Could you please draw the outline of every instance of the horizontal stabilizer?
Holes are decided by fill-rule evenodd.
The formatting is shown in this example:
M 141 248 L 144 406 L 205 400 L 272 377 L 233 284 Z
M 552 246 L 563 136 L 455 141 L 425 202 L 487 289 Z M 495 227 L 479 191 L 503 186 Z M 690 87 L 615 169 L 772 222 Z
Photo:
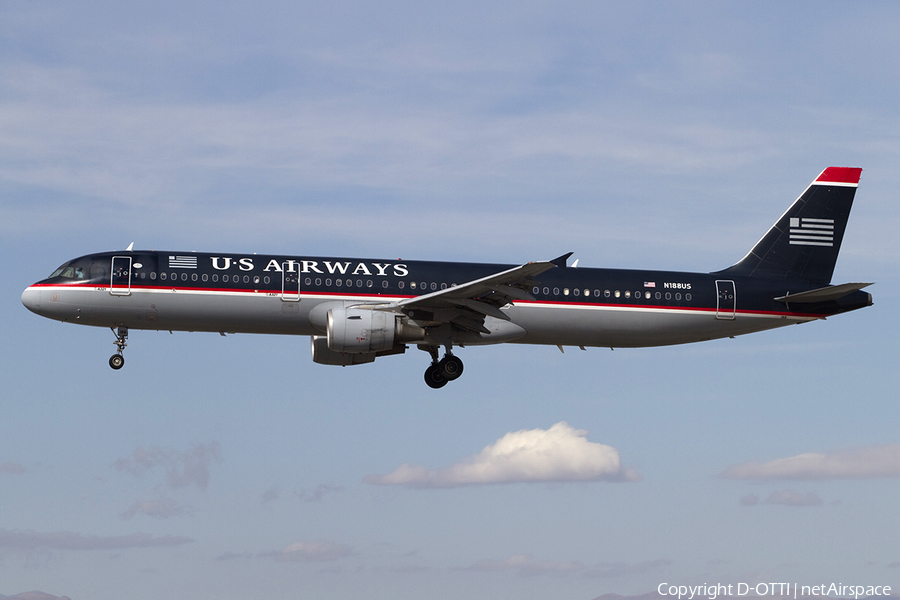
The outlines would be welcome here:
M 873 283 L 847 283 L 843 284 L 821 288 L 775 298 L 775 300 L 786 303 L 814 303 L 831 301 L 839 299 L 847 295 L 860 290 L 872 284 Z

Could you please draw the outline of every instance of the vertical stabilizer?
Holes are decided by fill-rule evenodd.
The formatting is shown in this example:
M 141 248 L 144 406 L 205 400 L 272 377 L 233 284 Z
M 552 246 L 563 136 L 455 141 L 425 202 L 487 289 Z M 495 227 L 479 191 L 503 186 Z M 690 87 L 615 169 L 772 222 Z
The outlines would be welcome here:
M 847 167 L 827 167 L 809 186 L 741 261 L 720 273 L 732 275 L 805 280 L 825 284 L 830 283 L 862 169 Z

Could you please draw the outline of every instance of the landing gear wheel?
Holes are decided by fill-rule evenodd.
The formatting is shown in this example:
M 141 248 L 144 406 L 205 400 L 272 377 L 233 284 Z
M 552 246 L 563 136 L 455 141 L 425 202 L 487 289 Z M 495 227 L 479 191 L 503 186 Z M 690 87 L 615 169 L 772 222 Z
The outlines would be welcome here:
M 454 355 L 450 355 L 448 354 L 437 364 L 444 378 L 449 381 L 452 381 L 460 377 L 463 372 L 463 363 L 461 359 Z
M 426 369 L 424 377 L 426 384 L 433 389 L 437 389 L 446 385 L 448 381 L 443 374 L 442 370 L 438 364 L 432 364 Z
M 111 327 L 111 329 L 116 337 L 116 341 L 114 343 L 118 349 L 117 353 L 111 356 L 109 360 L 109 364 L 112 369 L 117 370 L 122 368 L 125 362 L 123 354 L 124 350 L 127 345 L 128 330 L 127 327 L 118 327 L 118 329 Z

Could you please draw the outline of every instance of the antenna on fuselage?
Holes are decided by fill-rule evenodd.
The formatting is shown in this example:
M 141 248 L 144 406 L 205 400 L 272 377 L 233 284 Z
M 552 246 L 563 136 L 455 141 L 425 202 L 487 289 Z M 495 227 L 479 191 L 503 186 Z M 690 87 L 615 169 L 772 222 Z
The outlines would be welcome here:
M 131 252 L 133 250 L 134 242 L 131 242 L 125 250 Z

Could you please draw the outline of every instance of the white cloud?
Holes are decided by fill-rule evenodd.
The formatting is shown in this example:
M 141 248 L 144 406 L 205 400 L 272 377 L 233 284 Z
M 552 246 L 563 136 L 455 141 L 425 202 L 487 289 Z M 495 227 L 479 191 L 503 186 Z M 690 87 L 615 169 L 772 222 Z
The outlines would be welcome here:
M 195 541 L 190 537 L 168 535 L 157 537 L 143 533 L 136 533 L 120 536 L 95 536 L 66 531 L 54 532 L 39 532 L 32 530 L 16 530 L 0 529 L 0 548 L 23 551 L 54 550 L 101 550 L 156 547 L 168 547 L 181 545 Z
M 307 542 L 299 542 L 291 544 L 279 551 L 264 553 L 260 556 L 269 556 L 280 562 L 321 562 L 337 560 L 354 554 L 353 550 L 347 545 L 328 541 L 319 540 Z
M 341 492 L 344 488 L 343 487 L 329 484 L 319 484 L 312 492 L 305 489 L 301 491 L 295 491 L 296 496 L 303 502 L 320 502 L 323 497 L 328 494 Z
M 756 494 L 750 494 L 741 498 L 740 503 L 745 506 L 754 506 L 760 504 L 770 504 L 801 507 L 804 506 L 821 506 L 823 503 L 819 496 L 813 492 L 799 492 L 795 490 L 789 489 L 772 492 L 765 500 L 761 500 Z
M 280 495 L 280 491 L 277 487 L 273 486 L 265 491 L 262 496 L 262 502 L 263 504 L 271 502 L 277 499 Z
M 535 560 L 530 555 L 519 554 L 502 560 L 488 559 L 481 560 L 461 570 L 491 572 L 514 571 L 523 576 L 551 574 L 564 574 L 580 572 L 585 570 L 584 564 L 578 561 L 560 562 L 549 560 Z
M 892 444 L 841 450 L 828 453 L 806 453 L 761 463 L 754 461 L 732 466 L 721 473 L 721 477 L 733 479 L 772 480 L 798 480 L 853 479 L 900 476 L 900 444 Z
M 154 500 L 136 501 L 121 516 L 126 519 L 132 518 L 137 515 L 143 515 L 163 519 L 185 513 L 188 510 L 173 499 L 163 497 Z
M 13 474 L 22 474 L 26 473 L 26 469 L 19 463 L 7 462 L 0 464 L 0 473 Z
M 765 503 L 792 506 L 820 506 L 824 503 L 815 492 L 799 492 L 795 490 L 789 489 L 773 492 L 765 501 Z
M 423 467 L 404 464 L 388 475 L 368 475 L 364 482 L 377 485 L 404 485 L 420 488 L 438 488 L 488 484 L 528 482 L 635 481 L 640 477 L 633 471 L 622 467 L 617 449 L 610 446 L 588 441 L 586 431 L 575 429 L 561 421 L 547 430 L 535 429 L 508 433 L 476 455 L 446 468 L 430 470 Z
M 169 487 L 174 489 L 195 485 L 204 490 L 209 482 L 210 474 L 209 469 L 212 464 L 221 461 L 218 442 L 212 442 L 208 444 L 197 444 L 184 452 L 154 447 L 149 449 L 137 448 L 129 458 L 121 458 L 114 462 L 113 467 L 119 471 L 125 471 L 137 476 L 141 476 L 146 472 L 162 466 L 166 471 L 166 482 Z
M 556 575 L 577 574 L 584 577 L 595 578 L 611 578 L 635 574 L 645 573 L 672 564 L 669 560 L 659 559 L 632 564 L 619 562 L 613 563 L 602 563 L 592 566 L 588 566 L 579 561 L 560 562 L 551 560 L 537 560 L 527 554 L 518 554 L 502 560 L 490 559 L 481 560 L 468 567 L 460 569 L 465 571 L 504 572 L 508 571 L 515 572 L 521 576 Z

